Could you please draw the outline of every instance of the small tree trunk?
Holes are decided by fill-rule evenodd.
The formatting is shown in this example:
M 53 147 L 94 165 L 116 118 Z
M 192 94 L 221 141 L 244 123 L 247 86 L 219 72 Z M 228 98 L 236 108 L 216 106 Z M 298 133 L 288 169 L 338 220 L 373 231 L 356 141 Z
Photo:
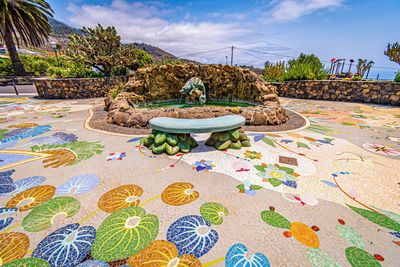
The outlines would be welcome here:
M 112 68 L 111 66 L 105 66 L 104 69 L 104 73 L 105 77 L 110 77 L 111 76 Z
M 15 75 L 20 76 L 26 76 L 27 74 L 22 63 L 20 59 L 16 48 L 14 42 L 12 35 L 7 26 L 4 32 L 4 39 L 7 49 L 9 55 L 14 69 Z

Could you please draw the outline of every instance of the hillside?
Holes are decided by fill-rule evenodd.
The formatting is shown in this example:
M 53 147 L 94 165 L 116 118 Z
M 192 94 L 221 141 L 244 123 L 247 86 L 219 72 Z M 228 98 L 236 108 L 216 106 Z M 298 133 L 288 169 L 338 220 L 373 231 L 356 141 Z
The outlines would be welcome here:
M 68 36 L 74 33 L 80 34 L 81 31 L 53 18 L 49 17 L 49 21 L 52 28 L 52 33 L 49 41 L 56 41 L 62 45 L 65 45 L 67 40 Z M 145 51 L 152 56 L 155 60 L 170 59 L 177 59 L 177 57 L 172 54 L 165 51 L 157 47 L 148 44 L 142 43 L 131 43 L 137 48 Z
M 78 29 L 71 27 L 64 23 L 53 18 L 49 17 L 49 21 L 52 28 L 52 36 L 56 37 L 65 38 L 74 33 L 80 33 L 82 32 Z
M 137 48 L 143 50 L 153 57 L 155 60 L 170 59 L 177 59 L 177 57 L 172 54 L 165 51 L 159 48 L 148 44 L 142 43 L 131 43 Z

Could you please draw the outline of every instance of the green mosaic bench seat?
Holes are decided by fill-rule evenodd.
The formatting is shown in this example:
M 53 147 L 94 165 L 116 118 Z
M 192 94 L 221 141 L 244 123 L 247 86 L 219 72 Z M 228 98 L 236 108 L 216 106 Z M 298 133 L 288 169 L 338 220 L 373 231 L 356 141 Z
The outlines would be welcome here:
M 203 119 L 184 119 L 164 117 L 159 117 L 151 119 L 149 122 L 151 128 L 160 131 L 179 134 L 198 133 L 221 132 L 239 128 L 245 124 L 245 118 L 241 116 L 237 115 L 228 115 L 219 117 Z
M 141 140 L 142 144 L 150 149 L 153 153 L 158 154 L 165 152 L 170 155 L 174 155 L 179 152 L 186 153 L 190 152 L 190 150 L 198 145 L 195 139 L 189 135 L 192 133 L 212 133 L 210 137 L 206 142 L 206 145 L 213 146 L 219 150 L 224 150 L 229 148 L 236 149 L 250 146 L 250 141 L 244 132 L 240 130 L 241 126 L 245 125 L 245 118 L 238 115 L 228 115 L 219 117 L 203 119 L 184 119 L 164 117 L 160 117 L 154 118 L 149 121 L 150 127 L 153 129 L 151 134 Z

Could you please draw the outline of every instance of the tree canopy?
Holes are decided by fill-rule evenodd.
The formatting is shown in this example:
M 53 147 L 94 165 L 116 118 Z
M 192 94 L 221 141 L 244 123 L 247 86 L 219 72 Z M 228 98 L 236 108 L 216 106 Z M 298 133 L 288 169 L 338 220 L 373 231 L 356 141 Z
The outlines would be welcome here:
M 387 48 L 384 52 L 385 55 L 388 56 L 391 61 L 395 62 L 400 65 L 400 43 L 397 42 L 392 44 L 390 42 L 387 47 Z
M 51 27 L 47 16 L 52 16 L 53 11 L 48 3 L 44 0 L 0 0 L 0 41 L 5 43 L 13 65 L 14 69 L 16 75 L 26 75 L 26 72 L 19 58 L 15 44 L 21 45 L 21 43 L 27 46 L 33 46 L 38 47 L 45 43 L 51 31 Z
M 98 24 L 96 28 L 85 28 L 81 29 L 82 35 L 75 34 L 71 35 L 65 51 L 65 55 L 72 60 L 95 68 L 106 76 L 110 76 L 114 67 L 120 66 L 135 70 L 139 67 L 153 62 L 153 58 L 144 51 L 138 49 L 131 45 L 124 45 L 121 43 L 121 39 L 114 26 L 103 27 L 102 25 Z

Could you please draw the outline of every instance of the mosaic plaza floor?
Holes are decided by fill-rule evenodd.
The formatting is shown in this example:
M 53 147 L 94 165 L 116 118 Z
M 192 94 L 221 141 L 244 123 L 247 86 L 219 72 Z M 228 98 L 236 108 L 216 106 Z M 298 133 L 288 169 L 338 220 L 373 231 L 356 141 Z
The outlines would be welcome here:
M 310 123 L 301 130 L 284 132 L 247 132 L 253 147 L 238 150 L 216 151 L 204 145 L 207 134 L 192 135 L 201 145 L 189 154 L 178 154 L 174 156 L 154 155 L 138 143 L 141 137 L 109 133 L 93 129 L 88 124 L 89 110 L 102 103 L 102 99 L 49 101 L 21 97 L 17 98 L 0 98 L 0 266 L 229 266 L 400 266 L 400 108 L 364 104 L 301 100 L 281 98 L 282 105 L 307 117 Z

